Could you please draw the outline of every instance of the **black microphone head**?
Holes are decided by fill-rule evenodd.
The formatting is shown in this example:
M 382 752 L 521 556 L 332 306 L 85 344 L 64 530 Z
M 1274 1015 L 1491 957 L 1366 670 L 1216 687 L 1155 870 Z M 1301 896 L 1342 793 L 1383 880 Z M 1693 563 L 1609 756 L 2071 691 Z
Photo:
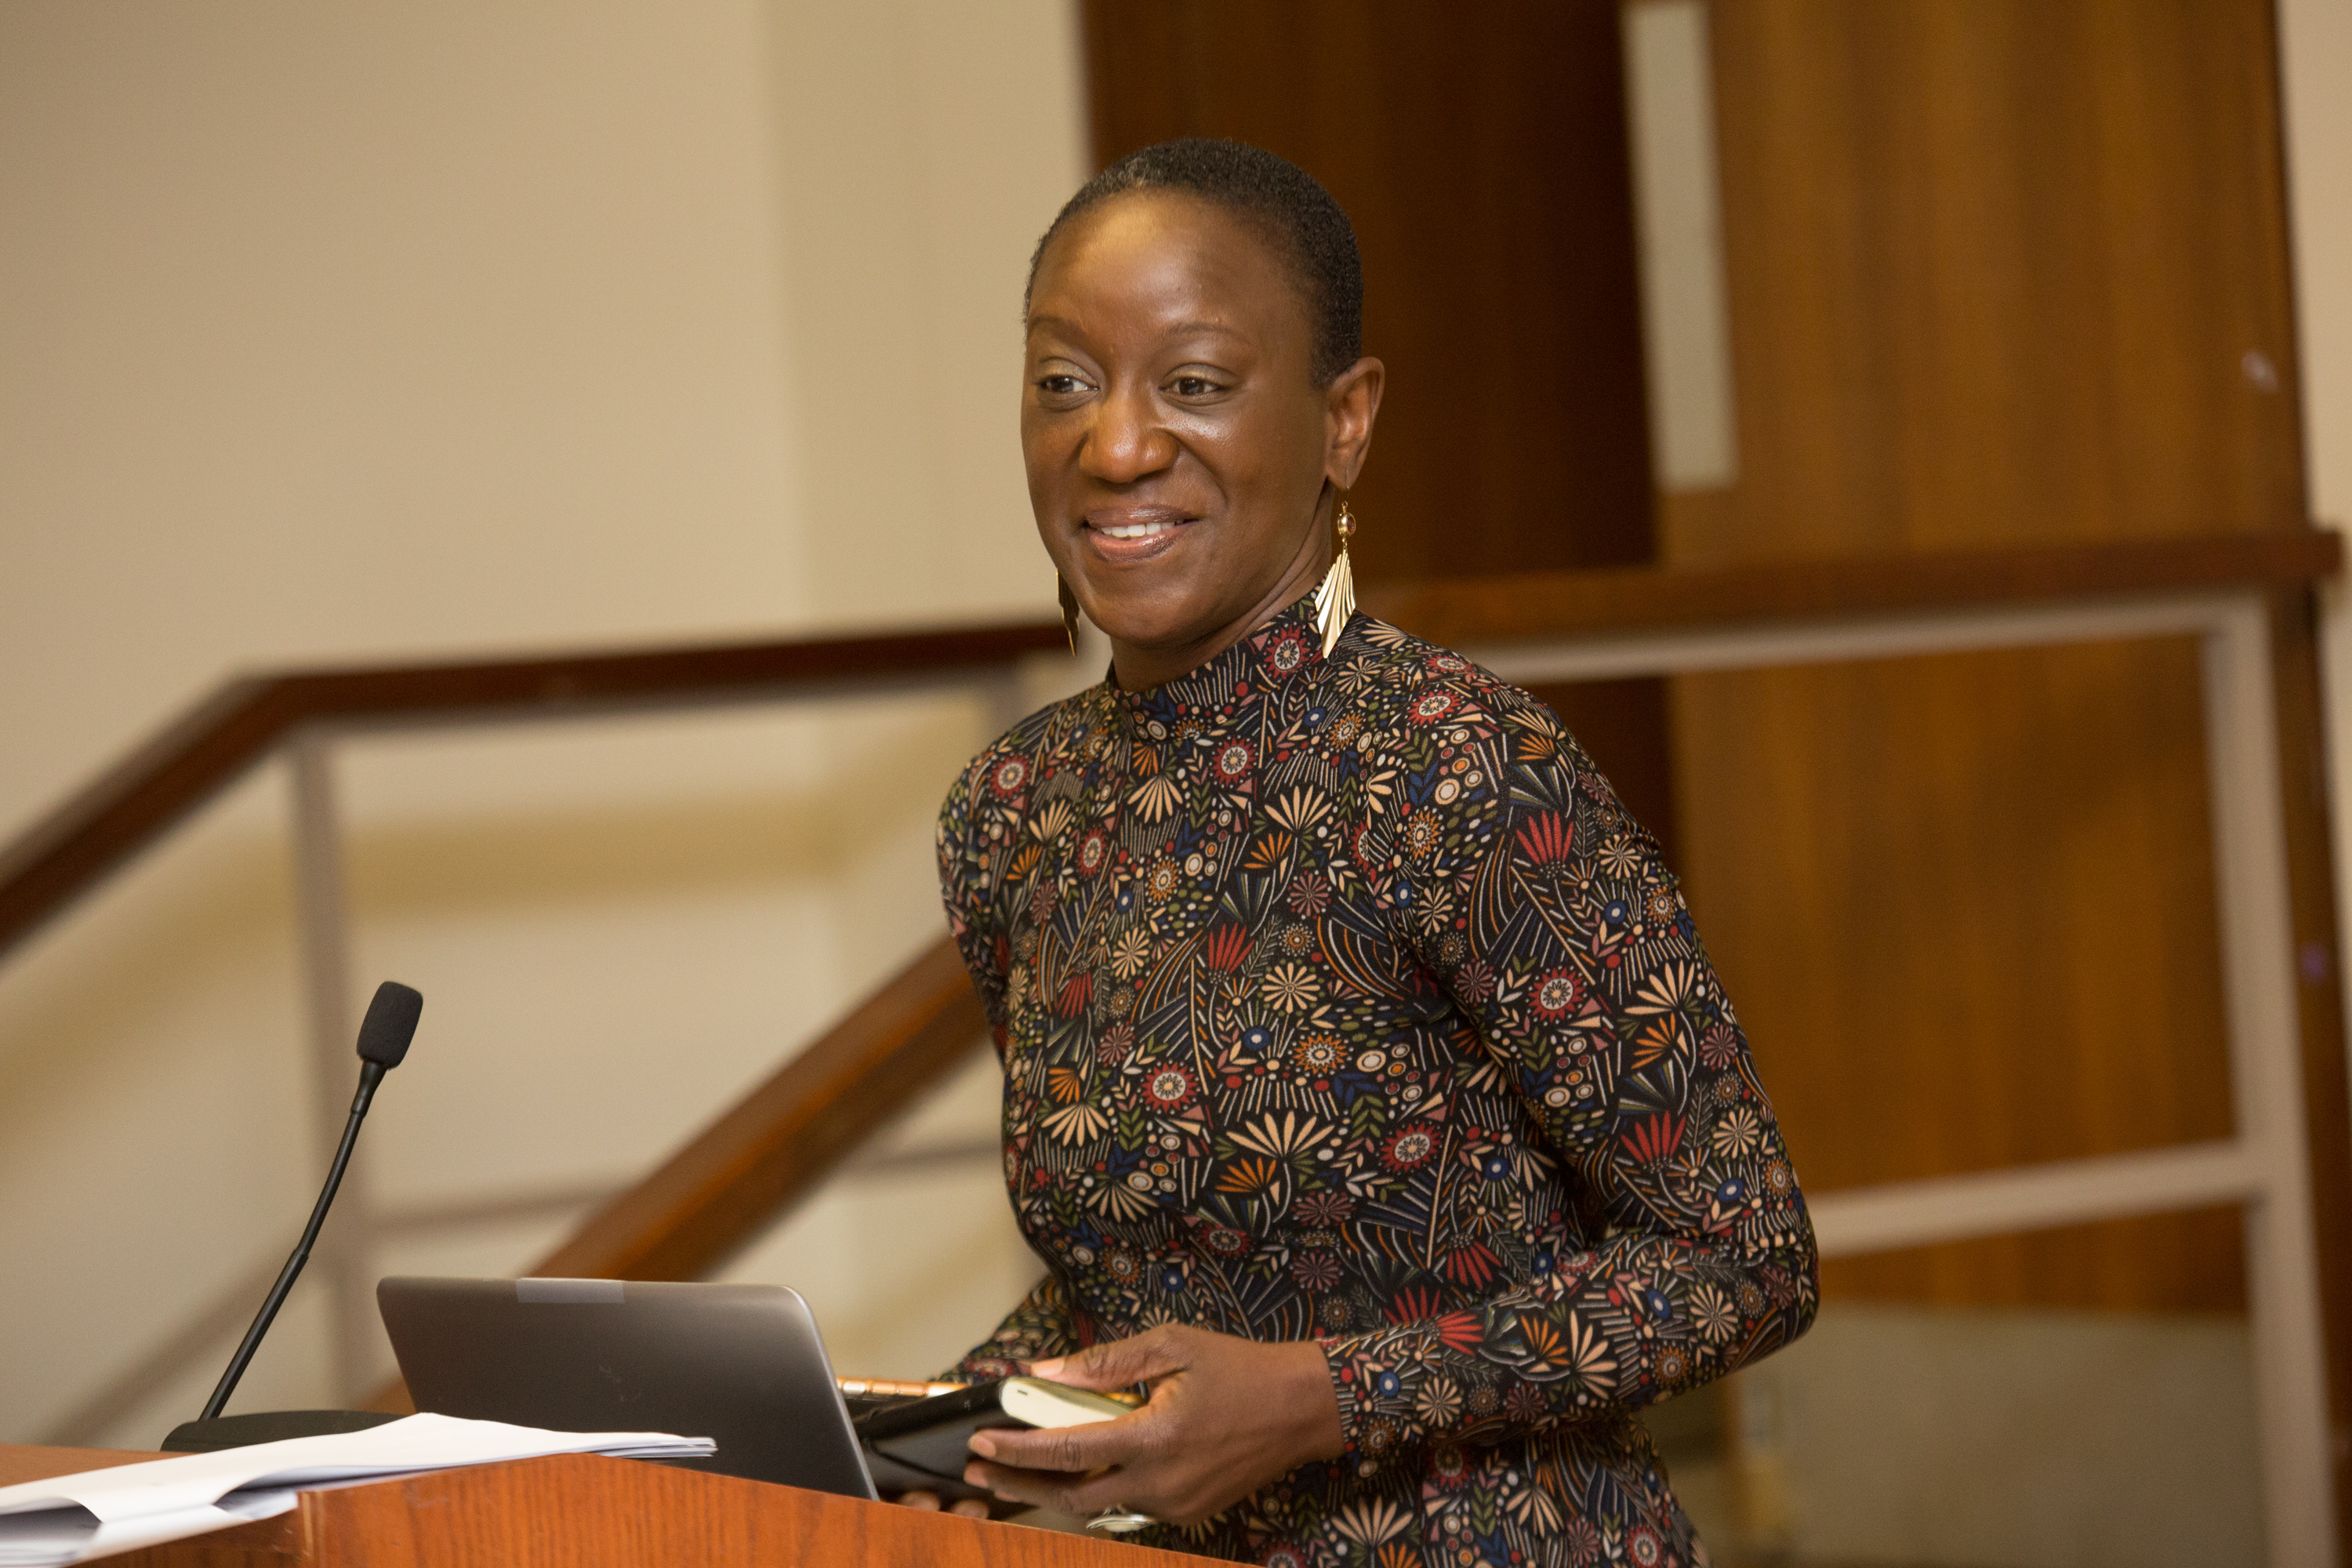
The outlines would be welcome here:
M 360 1057 L 390 1070 L 402 1062 L 415 1035 L 424 1001 L 418 991 L 395 982 L 386 981 L 378 987 L 359 1030 L 357 1050 Z

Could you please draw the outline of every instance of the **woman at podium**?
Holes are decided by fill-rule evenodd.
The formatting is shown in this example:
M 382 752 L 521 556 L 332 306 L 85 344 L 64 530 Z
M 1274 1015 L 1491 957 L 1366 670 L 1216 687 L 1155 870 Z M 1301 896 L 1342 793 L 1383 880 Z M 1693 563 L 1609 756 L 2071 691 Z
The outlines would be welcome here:
M 968 1477 L 1009 1500 L 1087 1514 L 1118 1507 L 1153 1516 L 1160 1545 L 1251 1562 L 1703 1562 L 1635 1411 L 1762 1355 L 1804 1331 L 1816 1308 L 1815 1247 L 1803 1201 L 1743 1036 L 1656 847 L 1550 710 L 1456 655 L 1352 610 L 1348 491 L 1367 459 L 1385 370 L 1360 351 L 1361 275 L 1349 221 L 1319 184 L 1283 160 L 1241 144 L 1189 141 L 1147 148 L 1106 170 L 1073 197 L 1039 245 L 1029 282 L 1021 435 L 1037 524 L 1064 595 L 1110 637 L 1105 680 L 1022 721 L 970 763 L 943 805 L 937 845 L 947 914 L 991 1018 L 1004 1072 L 1003 1166 L 1017 1220 L 1051 1272 L 950 1376 L 1036 1374 L 1097 1390 L 1148 1384 L 1142 1410 L 1093 1427 L 981 1433 Z

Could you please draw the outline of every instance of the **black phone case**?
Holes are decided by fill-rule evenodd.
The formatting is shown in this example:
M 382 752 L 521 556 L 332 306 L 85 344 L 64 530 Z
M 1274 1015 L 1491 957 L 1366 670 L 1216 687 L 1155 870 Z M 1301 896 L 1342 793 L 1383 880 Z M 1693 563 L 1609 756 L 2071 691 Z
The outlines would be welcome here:
M 973 1432 L 992 1427 L 1019 1427 L 1027 1425 L 1003 1412 L 999 1398 L 1001 1379 L 941 1394 L 872 1411 L 855 1423 L 877 1490 L 887 1493 L 919 1489 L 932 1491 L 950 1500 L 990 1496 L 984 1489 L 967 1485 L 961 1478 L 971 1455 L 966 1444 Z

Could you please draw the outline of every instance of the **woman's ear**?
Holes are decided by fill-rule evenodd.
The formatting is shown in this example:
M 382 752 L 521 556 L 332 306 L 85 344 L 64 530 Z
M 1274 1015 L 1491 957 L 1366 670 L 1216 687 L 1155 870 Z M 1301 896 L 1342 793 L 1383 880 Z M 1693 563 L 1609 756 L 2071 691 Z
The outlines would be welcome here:
M 1327 387 L 1327 476 L 1340 491 L 1352 488 L 1366 458 L 1384 384 L 1385 367 L 1380 359 L 1364 356 L 1339 374 Z

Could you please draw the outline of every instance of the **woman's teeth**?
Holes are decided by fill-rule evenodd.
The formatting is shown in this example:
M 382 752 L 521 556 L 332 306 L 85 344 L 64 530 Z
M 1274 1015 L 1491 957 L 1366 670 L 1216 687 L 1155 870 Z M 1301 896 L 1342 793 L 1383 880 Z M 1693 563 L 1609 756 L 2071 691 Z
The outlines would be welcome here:
M 1123 525 L 1101 527 L 1097 531 L 1109 538 L 1125 540 L 1143 538 L 1171 530 L 1175 525 L 1163 520 Z

